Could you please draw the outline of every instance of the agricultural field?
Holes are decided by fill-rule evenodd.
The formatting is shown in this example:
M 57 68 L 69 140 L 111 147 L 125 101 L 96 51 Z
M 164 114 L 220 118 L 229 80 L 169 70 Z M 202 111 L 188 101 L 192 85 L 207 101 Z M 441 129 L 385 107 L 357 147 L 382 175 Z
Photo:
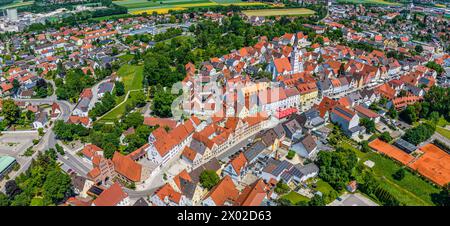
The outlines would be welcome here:
M 339 0 L 336 2 L 341 3 L 345 3 L 362 4 L 372 4 L 389 5 L 403 5 L 400 3 L 392 2 L 384 0 Z
M 24 2 L 23 0 L 17 0 L 10 4 L 6 5 L 0 6 L 0 10 L 11 8 L 15 8 L 19 7 L 26 6 L 30 5 L 34 3 L 34 1 L 28 1 Z
M 219 6 L 237 5 L 241 6 L 262 5 L 266 5 L 265 3 L 253 2 L 243 2 L 240 0 L 162 0 L 158 1 L 136 0 L 123 0 L 119 1 L 114 1 L 115 4 L 126 7 L 131 14 L 140 14 L 145 13 L 150 14 L 154 12 L 161 14 L 169 13 L 169 10 L 184 10 L 190 8 L 210 7 Z
M 315 11 L 309 9 L 303 8 L 292 8 L 288 9 L 271 9 L 251 10 L 247 10 L 243 11 L 244 14 L 248 16 L 309 16 L 315 14 Z

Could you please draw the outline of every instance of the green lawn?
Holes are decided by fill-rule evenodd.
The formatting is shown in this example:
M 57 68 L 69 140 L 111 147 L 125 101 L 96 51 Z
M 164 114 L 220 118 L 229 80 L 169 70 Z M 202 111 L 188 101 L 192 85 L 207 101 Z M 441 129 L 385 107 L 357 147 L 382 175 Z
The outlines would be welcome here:
M 441 127 L 436 127 L 436 132 L 437 132 L 448 139 L 450 139 L 450 130 L 445 129 Z
M 292 191 L 287 194 L 281 197 L 288 200 L 293 204 L 295 205 L 297 203 L 301 201 L 305 201 L 308 202 L 309 200 L 310 199 L 306 197 L 301 195 L 294 191 Z
M 335 191 L 328 183 L 322 180 L 320 180 L 316 182 L 317 187 L 315 189 L 319 191 L 323 194 L 327 194 L 333 191 Z
M 30 206 L 43 206 L 43 198 L 41 197 L 34 197 L 31 201 Z
M 142 88 L 143 74 L 143 66 L 140 66 L 125 64 L 117 71 L 118 76 L 119 76 L 124 84 L 125 90 L 126 93 L 130 90 L 140 89 Z

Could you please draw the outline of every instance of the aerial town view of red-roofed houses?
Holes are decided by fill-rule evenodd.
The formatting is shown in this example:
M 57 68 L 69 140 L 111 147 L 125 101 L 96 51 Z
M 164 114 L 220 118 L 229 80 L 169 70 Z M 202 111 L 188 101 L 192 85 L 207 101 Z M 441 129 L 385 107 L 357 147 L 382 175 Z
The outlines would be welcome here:
M 0 206 L 331 206 L 450 206 L 450 94 L 450 11 L 448 2 L 437 0 L 433 2 L 311 0 L 305 1 L 234 1 L 205 0 L 190 4 L 185 2 L 132 0 L 114 1 L 51 1 L 43 0 L 27 2 L 0 1 Z

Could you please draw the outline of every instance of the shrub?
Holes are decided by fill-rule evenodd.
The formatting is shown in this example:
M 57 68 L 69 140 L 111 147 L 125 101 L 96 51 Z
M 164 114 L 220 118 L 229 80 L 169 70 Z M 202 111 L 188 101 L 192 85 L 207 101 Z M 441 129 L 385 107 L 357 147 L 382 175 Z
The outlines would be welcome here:
M 290 150 L 287 155 L 286 158 L 291 160 L 292 158 L 293 160 L 294 155 L 295 157 L 296 152 L 292 150 Z
M 393 174 L 392 177 L 396 180 L 400 181 L 401 180 L 405 177 L 405 169 L 402 168 L 400 169 Z

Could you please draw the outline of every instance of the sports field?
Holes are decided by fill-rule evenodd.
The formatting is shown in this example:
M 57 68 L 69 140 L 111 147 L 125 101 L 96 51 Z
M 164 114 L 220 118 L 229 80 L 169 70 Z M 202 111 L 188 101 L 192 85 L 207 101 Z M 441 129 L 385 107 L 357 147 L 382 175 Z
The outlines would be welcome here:
M 371 151 L 366 153 L 362 152 L 349 143 L 349 139 L 345 138 L 344 139 L 339 146 L 345 148 L 347 148 L 354 151 L 358 157 L 360 162 L 364 162 L 368 160 L 374 161 L 375 165 L 372 170 L 377 181 L 403 204 L 413 206 L 429 206 L 434 205 L 432 199 L 432 195 L 438 193 L 439 189 L 427 181 L 423 179 L 415 173 L 411 173 L 408 169 L 404 178 L 399 181 L 394 179 L 392 175 L 405 166 L 396 162 L 390 158 Z
M 120 1 L 114 1 L 115 4 L 128 8 L 129 12 L 133 14 L 140 14 L 145 13 L 150 14 L 154 12 L 161 14 L 168 13 L 169 10 L 184 10 L 190 8 L 210 7 L 219 6 L 237 5 L 240 6 L 265 5 L 265 3 L 255 2 L 244 2 L 240 0 L 162 0 L 158 1 L 136 0 L 122 0 Z
M 244 14 L 248 16 L 307 16 L 315 14 L 315 11 L 309 9 L 303 8 L 292 8 L 288 9 L 269 9 L 253 10 L 249 10 L 243 11 Z
M 383 0 L 339 0 L 336 2 L 341 3 L 346 3 L 363 4 L 372 4 L 389 5 L 402 5 L 401 3 L 391 2 Z

